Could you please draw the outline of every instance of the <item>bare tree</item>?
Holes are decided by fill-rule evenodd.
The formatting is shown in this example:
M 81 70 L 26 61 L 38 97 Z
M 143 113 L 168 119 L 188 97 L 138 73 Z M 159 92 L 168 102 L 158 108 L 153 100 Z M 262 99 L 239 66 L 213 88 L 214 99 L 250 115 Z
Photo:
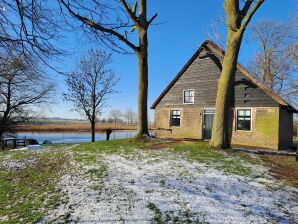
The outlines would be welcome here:
M 126 111 L 124 116 L 125 116 L 127 123 L 127 124 L 131 124 L 135 123 L 136 117 L 137 119 L 137 114 L 130 108 L 129 107 Z
M 235 74 L 237 68 L 237 64 L 238 56 L 244 32 L 251 19 L 260 6 L 263 4 L 264 0 L 224 0 L 224 8 L 226 15 L 227 36 L 226 47 L 226 52 L 223 60 L 221 76 L 219 81 L 216 100 L 214 121 L 212 131 L 212 136 L 209 144 L 213 147 L 219 147 L 226 148 L 230 146 L 230 141 L 228 127 L 228 121 L 231 98 L 232 87 Z
M 254 41 L 257 45 L 258 49 L 250 69 L 258 77 L 278 94 L 287 99 L 293 102 L 297 101 L 297 93 L 298 95 L 297 83 L 298 79 L 294 74 L 298 67 L 295 64 L 295 52 L 294 48 L 296 39 L 294 35 L 294 31 L 291 24 L 283 23 L 271 20 L 264 20 L 258 22 L 251 27 L 252 35 Z M 296 88 L 294 87 L 296 82 Z
M 17 126 L 27 121 L 34 116 L 34 113 L 32 107 L 48 102 L 50 94 L 54 87 L 53 83 L 49 82 L 45 77 L 36 70 L 36 66 L 30 66 L 35 63 L 22 56 L 17 58 L 9 56 L 3 56 L 0 60 L 0 138 L 2 138 L 5 133 L 13 132 L 16 130 Z
M 62 53 L 55 44 L 55 42 L 58 38 L 58 32 L 61 28 L 59 20 L 53 7 L 49 7 L 48 2 L 43 0 L 0 0 L 0 51 L 4 54 L 15 55 L 16 57 L 21 54 L 24 56 L 45 62 L 45 60 Z
M 225 18 L 221 17 L 213 19 L 210 23 L 206 31 L 204 31 L 205 36 L 209 39 L 213 41 L 215 44 L 219 46 L 223 49 L 225 46 L 226 40 L 224 35 L 222 31 L 221 32 L 221 28 L 224 28 L 226 23 Z M 223 60 L 223 58 L 220 59 Z
M 147 0 L 137 0 L 133 6 L 129 5 L 126 0 L 108 1 L 87 0 L 83 2 L 78 0 L 59 0 L 62 9 L 66 9 L 72 17 L 81 22 L 83 27 L 87 31 L 91 31 L 92 34 L 104 44 L 119 52 L 123 52 L 124 49 L 118 44 L 118 40 L 121 42 L 127 47 L 134 52 L 138 60 L 138 131 L 137 137 L 149 136 L 148 127 L 147 110 L 148 86 L 148 40 L 147 35 L 149 27 L 157 16 L 156 13 L 149 21 L 147 18 Z M 133 43 L 132 39 L 138 39 L 138 44 Z M 137 30 L 137 35 L 133 33 Z
M 113 119 L 114 121 L 114 125 L 116 125 L 118 120 L 122 117 L 122 112 L 121 111 L 117 109 L 114 109 L 110 111 L 110 115 Z
M 115 93 L 114 89 L 116 85 L 119 80 L 111 69 L 108 68 L 108 66 L 111 62 L 111 55 L 104 52 L 98 50 L 94 51 L 90 50 L 86 56 L 82 58 L 78 64 L 77 69 L 68 76 L 66 83 L 68 88 L 68 92 L 64 94 L 64 99 L 73 103 L 75 111 L 82 113 L 84 113 L 87 118 L 91 123 L 92 137 L 92 142 L 96 141 L 95 140 L 95 127 L 98 120 L 98 116 L 102 113 L 102 109 L 107 106 L 107 101 L 111 94 Z

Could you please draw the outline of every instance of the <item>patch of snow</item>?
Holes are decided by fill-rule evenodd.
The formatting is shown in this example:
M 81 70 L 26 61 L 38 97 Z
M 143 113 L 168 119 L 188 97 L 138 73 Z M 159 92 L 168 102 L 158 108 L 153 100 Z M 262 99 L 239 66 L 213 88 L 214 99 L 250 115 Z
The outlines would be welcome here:
M 27 168 L 27 167 L 36 163 L 36 158 L 32 157 L 28 158 L 16 159 L 10 160 L 12 159 L 6 159 L 1 162 L 0 167 L 1 169 L 8 170 L 21 170 Z
M 10 150 L 13 151 L 21 151 L 26 150 L 39 149 L 43 149 L 43 146 L 41 145 L 28 145 L 28 146 L 20 148 Z
M 87 176 L 86 171 L 95 165 L 78 169 L 71 174 L 66 176 L 61 180 L 59 185 L 68 199 L 67 203 L 60 206 L 54 211 L 50 211 L 44 222 L 62 222 L 66 220 L 75 223 L 153 223 L 154 212 L 147 207 L 149 203 L 153 203 L 160 211 L 163 217 L 169 216 L 176 217 L 187 216 L 191 222 L 226 223 L 295 223 L 298 219 L 298 189 L 292 187 L 284 186 L 280 183 L 265 175 L 261 177 L 247 177 L 232 175 L 226 175 L 222 172 L 195 161 L 190 161 L 171 153 L 160 151 L 154 153 L 141 151 L 131 155 L 106 155 L 101 159 L 107 166 L 107 176 L 103 177 L 103 186 L 99 191 L 96 187 L 102 182 Z M 274 184 L 274 189 L 266 187 Z

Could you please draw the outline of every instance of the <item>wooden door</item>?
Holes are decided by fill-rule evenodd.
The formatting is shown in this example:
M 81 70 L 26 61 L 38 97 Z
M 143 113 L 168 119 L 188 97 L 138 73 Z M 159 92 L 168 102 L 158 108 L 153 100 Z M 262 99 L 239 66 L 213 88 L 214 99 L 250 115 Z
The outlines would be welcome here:
M 213 122 L 214 116 L 214 109 L 207 109 L 205 110 L 204 111 L 203 131 L 203 139 L 205 140 L 209 140 L 211 139 L 212 131 Z

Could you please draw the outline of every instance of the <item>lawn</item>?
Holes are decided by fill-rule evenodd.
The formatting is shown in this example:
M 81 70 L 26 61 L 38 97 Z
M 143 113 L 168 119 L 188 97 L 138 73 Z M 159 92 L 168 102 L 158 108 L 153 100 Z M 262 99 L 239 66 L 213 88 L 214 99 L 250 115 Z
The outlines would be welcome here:
M 298 218 L 298 189 L 295 181 L 274 176 L 271 169 L 285 165 L 296 172 L 297 167 L 295 162 L 290 159 L 279 164 L 281 160 L 262 156 L 235 153 L 210 149 L 206 142 L 173 142 L 160 140 L 144 142 L 138 142 L 129 139 L 74 145 L 53 146 L 34 151 L 18 151 L 4 152 L 0 154 L 0 223 L 63 223 L 67 222 L 84 223 L 248 223 L 294 223 Z

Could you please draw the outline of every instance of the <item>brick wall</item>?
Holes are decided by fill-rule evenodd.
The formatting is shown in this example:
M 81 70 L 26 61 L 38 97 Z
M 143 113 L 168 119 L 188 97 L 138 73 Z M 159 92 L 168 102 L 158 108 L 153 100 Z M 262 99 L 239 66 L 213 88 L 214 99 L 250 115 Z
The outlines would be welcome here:
M 264 147 L 274 149 L 278 149 L 279 145 L 279 108 L 275 107 L 259 107 L 255 108 L 250 108 L 252 111 L 252 124 L 251 131 L 236 131 L 236 110 L 232 109 L 231 112 L 230 128 L 231 138 L 231 143 L 239 145 L 259 147 Z M 167 138 L 185 138 L 202 139 L 202 126 L 203 108 L 172 108 L 175 109 L 180 109 L 181 115 L 180 127 L 170 127 L 170 118 L 171 108 L 159 108 L 155 110 L 155 128 L 159 129 L 155 133 L 158 137 Z
M 160 129 L 156 131 L 157 136 L 167 138 L 165 137 L 174 138 L 186 138 L 201 139 L 202 135 L 202 116 L 203 110 L 200 108 L 174 108 L 181 110 L 180 127 L 170 127 L 170 117 L 171 109 L 167 108 L 160 108 L 155 110 L 155 128 Z
M 251 131 L 236 131 L 236 111 L 234 110 L 232 111 L 233 115 L 232 136 L 231 143 L 233 144 L 251 146 L 260 147 L 264 147 L 274 149 L 278 149 L 279 123 L 279 108 L 275 107 L 267 107 L 265 108 L 260 107 L 256 108 L 251 108 L 252 112 L 252 124 Z

